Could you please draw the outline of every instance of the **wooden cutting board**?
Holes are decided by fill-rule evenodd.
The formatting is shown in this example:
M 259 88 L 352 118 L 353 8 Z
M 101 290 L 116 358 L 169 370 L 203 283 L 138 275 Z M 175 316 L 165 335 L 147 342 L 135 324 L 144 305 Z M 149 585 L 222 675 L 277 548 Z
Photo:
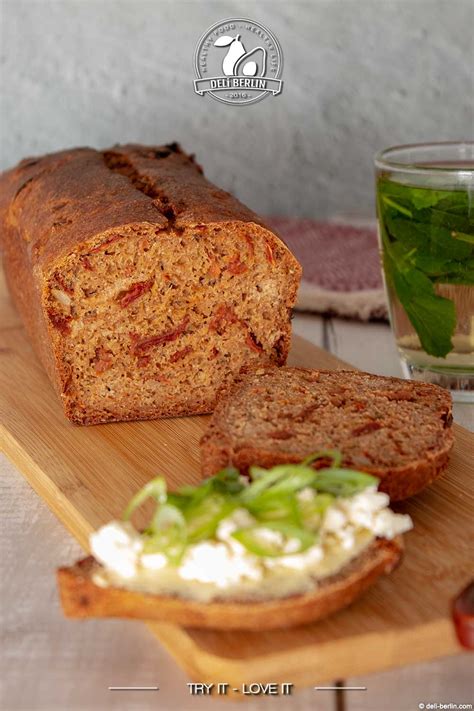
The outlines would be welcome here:
M 224 633 L 184 629 L 165 624 L 149 624 L 155 634 L 193 679 L 202 682 L 229 682 L 233 688 L 249 682 L 292 682 L 297 685 L 310 685 L 358 675 L 460 652 L 450 620 L 450 601 L 471 578 L 474 566 L 471 542 L 474 493 L 474 436 L 456 425 L 456 442 L 449 468 L 443 478 L 416 498 L 398 507 L 412 515 L 416 529 L 406 536 L 406 554 L 403 563 L 391 576 L 380 581 L 354 606 L 320 623 L 294 629 L 269 632 Z M 132 494 L 158 472 L 166 475 L 170 488 L 199 481 L 199 440 L 208 417 L 194 417 L 77 428 L 66 421 L 47 378 L 31 350 L 2 282 L 0 286 L 1 361 L 0 404 L 2 449 L 68 529 L 87 550 L 88 535 L 93 529 L 120 515 Z M 291 356 L 291 364 L 330 368 L 349 367 L 335 357 L 299 338 L 295 338 Z

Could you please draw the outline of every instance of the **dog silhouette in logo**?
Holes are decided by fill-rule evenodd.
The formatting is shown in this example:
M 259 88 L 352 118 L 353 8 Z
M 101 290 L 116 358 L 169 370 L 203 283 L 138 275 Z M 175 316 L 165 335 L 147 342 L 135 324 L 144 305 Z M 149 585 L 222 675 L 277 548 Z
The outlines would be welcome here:
M 226 76 L 238 76 L 242 75 L 248 77 L 265 76 L 267 52 L 263 47 L 259 46 L 247 52 L 243 44 L 240 40 L 241 35 L 239 34 L 234 37 L 224 35 L 214 42 L 214 46 L 219 47 L 229 47 L 226 55 L 223 60 L 222 64 L 223 74 Z M 255 55 L 254 59 L 249 59 Z

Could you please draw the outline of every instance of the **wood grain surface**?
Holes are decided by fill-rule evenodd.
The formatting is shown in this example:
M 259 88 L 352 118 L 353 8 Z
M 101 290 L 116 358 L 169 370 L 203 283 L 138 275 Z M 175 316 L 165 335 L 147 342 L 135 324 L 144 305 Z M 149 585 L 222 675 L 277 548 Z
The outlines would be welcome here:
M 388 578 L 382 580 L 352 607 L 323 622 L 295 629 L 262 633 L 222 633 L 198 631 L 154 624 L 152 630 L 190 676 L 200 681 L 226 680 L 233 684 L 290 680 L 300 685 L 367 673 L 459 652 L 448 612 L 452 597 L 471 576 L 474 562 L 470 544 L 474 490 L 472 456 L 474 436 L 456 425 L 456 443 L 447 474 L 417 498 L 396 507 L 413 515 L 415 530 L 406 536 L 405 562 Z M 170 488 L 199 480 L 198 441 L 208 418 L 198 417 L 105 425 L 85 428 L 75 427 L 65 420 L 50 384 L 30 348 L 17 318 L 0 291 L 2 358 L 0 390 L 1 447 L 86 550 L 89 532 L 113 517 L 119 516 L 131 495 L 151 477 L 159 473 L 166 475 Z M 296 337 L 290 361 L 294 364 L 336 368 L 345 365 L 334 356 Z

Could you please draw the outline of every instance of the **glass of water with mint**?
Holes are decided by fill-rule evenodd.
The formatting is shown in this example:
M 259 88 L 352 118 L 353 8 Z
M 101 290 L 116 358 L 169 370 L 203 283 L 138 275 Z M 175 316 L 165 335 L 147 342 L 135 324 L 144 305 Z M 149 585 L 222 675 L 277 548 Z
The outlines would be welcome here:
M 438 384 L 450 389 L 455 400 L 474 402 L 474 142 L 407 145 L 390 148 L 378 153 L 375 159 L 379 241 L 392 327 L 406 377 Z

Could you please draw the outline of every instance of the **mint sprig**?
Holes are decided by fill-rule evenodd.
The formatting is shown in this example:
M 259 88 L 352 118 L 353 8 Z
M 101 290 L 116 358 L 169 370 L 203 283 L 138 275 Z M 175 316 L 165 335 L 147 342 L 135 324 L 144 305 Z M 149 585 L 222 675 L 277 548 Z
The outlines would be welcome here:
M 382 176 L 378 183 L 378 196 L 377 205 L 383 250 L 384 269 L 387 281 L 396 294 L 419 338 L 422 348 L 430 355 L 444 358 L 453 348 L 452 338 L 456 325 L 456 309 L 453 301 L 436 293 L 435 284 L 453 284 L 474 285 L 474 221 L 471 216 L 468 191 L 452 191 L 418 188 L 393 182 Z

